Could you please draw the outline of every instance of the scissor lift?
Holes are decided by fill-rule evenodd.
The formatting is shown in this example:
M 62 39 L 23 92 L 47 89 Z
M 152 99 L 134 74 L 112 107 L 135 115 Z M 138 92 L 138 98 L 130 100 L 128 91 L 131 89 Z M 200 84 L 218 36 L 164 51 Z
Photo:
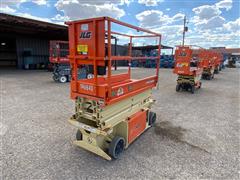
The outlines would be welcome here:
M 215 54 L 216 57 L 215 62 L 215 66 L 214 73 L 216 74 L 220 73 L 218 72 L 221 71 L 221 65 L 223 61 L 223 55 L 221 53 L 217 52 L 215 53 L 216 55 Z
M 50 53 L 49 60 L 51 64 L 52 62 L 53 66 L 53 79 L 55 82 L 59 82 L 64 83 L 70 80 L 71 76 L 71 72 L 70 65 L 68 57 L 67 57 L 69 53 L 68 42 L 69 41 L 60 41 L 52 40 L 54 41 L 50 41 L 50 46 L 49 55 Z
M 71 79 L 71 71 L 70 62 L 68 57 L 69 53 L 69 46 L 68 41 L 58 41 L 52 40 L 54 41 L 50 41 L 50 55 L 49 60 L 53 65 L 53 79 L 55 82 L 66 83 L 64 82 L 69 82 Z M 79 67 L 78 74 L 79 78 L 86 78 L 88 72 L 88 68 L 86 67 L 81 67 L 80 69 Z
M 97 18 L 75 21 L 66 23 L 69 27 L 69 37 L 70 53 L 69 58 L 72 69 L 71 96 L 76 102 L 75 114 L 70 118 L 69 122 L 78 129 L 74 143 L 76 145 L 94 153 L 108 160 L 114 158 L 118 158 L 121 153 L 141 134 L 147 129 L 152 126 L 156 119 L 156 114 L 150 111 L 151 107 L 154 102 L 152 95 L 152 90 L 158 83 L 161 35 L 108 17 Z M 159 40 L 158 56 L 154 57 L 132 57 L 132 50 L 133 40 L 141 38 L 148 38 L 155 37 Z M 146 59 L 155 59 L 157 62 L 156 74 L 146 78 L 140 79 L 131 79 L 131 60 L 142 60 Z M 128 55 L 124 56 L 117 56 L 112 54 L 111 39 L 112 35 L 117 35 L 122 36 L 129 40 L 128 51 Z M 112 61 L 117 61 L 119 60 L 125 60 L 129 61 L 128 73 L 112 74 Z M 93 77 L 89 79 L 77 79 L 77 73 L 79 65 L 90 65 L 93 69 Z M 111 25 L 117 25 L 121 27 L 127 27 L 133 31 L 146 33 L 138 36 L 125 34 L 121 32 L 113 30 Z M 108 39 L 105 41 L 105 36 Z
M 175 52 L 175 66 L 173 72 L 177 74 L 178 75 L 176 89 L 177 92 L 181 90 L 189 90 L 193 93 L 194 93 L 196 88 L 201 88 L 201 77 L 202 73 L 201 60 L 202 50 L 200 49 L 196 51 L 196 49 L 194 52 L 193 46 L 177 46 Z
M 202 63 L 203 71 L 202 78 L 208 80 L 210 80 L 214 78 L 215 63 L 217 59 L 217 56 L 215 52 L 211 50 L 204 50 L 203 53 Z

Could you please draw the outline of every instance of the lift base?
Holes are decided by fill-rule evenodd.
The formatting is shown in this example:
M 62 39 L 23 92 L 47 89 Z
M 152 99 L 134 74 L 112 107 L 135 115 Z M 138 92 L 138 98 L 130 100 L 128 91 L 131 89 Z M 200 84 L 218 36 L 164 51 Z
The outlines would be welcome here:
M 73 142 L 76 145 L 100 156 L 108 160 L 114 159 L 118 158 L 120 153 L 125 149 L 140 135 L 147 129 L 153 125 L 156 119 L 156 113 L 150 112 L 151 106 L 155 101 L 151 98 L 151 90 L 147 90 L 147 91 L 116 103 L 105 107 L 100 107 L 95 101 L 82 98 L 79 98 L 76 102 L 76 113 L 69 119 L 69 123 L 76 127 L 80 132 L 81 136 L 77 135 L 77 140 Z
M 202 79 L 209 80 L 213 79 L 214 77 L 214 67 L 210 68 L 204 68 L 202 76 Z
M 176 90 L 177 92 L 181 90 L 186 90 L 186 91 L 190 90 L 193 94 L 195 91 L 195 89 L 200 88 L 201 88 L 201 84 L 202 84 L 200 80 L 201 79 L 201 75 L 197 76 L 183 75 L 179 75 L 177 81 Z

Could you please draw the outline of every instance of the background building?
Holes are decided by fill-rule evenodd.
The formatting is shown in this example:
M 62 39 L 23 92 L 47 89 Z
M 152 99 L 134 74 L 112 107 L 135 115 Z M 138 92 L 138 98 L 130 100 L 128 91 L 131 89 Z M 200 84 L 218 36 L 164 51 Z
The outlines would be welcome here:
M 27 68 L 31 68 L 33 69 L 46 66 L 48 64 L 49 52 L 49 40 L 68 40 L 68 35 L 67 26 L 65 26 L 29 19 L 20 17 L 6 14 L 0 13 L 0 68 L 7 68 L 12 67 L 20 69 Z
M 32 69 L 36 69 L 46 67 L 49 62 L 49 40 L 59 40 L 68 41 L 68 31 L 67 26 L 61 25 L 35 20 L 7 14 L 0 13 L 0 68 L 5 68 Z M 213 49 L 224 54 L 224 59 L 229 58 L 233 56 L 239 59 L 240 57 L 240 48 L 234 48 L 228 49 L 224 47 L 214 47 L 210 48 Z M 121 45 L 117 45 L 116 49 L 118 54 L 127 53 L 126 47 Z M 162 50 L 169 49 L 173 52 L 173 48 L 165 46 L 162 46 Z M 118 62 L 118 65 L 126 65 L 127 63 Z M 115 55 L 115 48 L 113 48 L 114 53 Z M 163 36 L 164 39 L 164 33 Z

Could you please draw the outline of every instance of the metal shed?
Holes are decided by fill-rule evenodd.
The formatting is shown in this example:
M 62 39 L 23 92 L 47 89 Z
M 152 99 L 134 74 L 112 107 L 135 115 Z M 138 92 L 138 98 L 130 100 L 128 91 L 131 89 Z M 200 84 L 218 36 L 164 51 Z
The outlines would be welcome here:
M 35 68 L 39 65 L 44 65 L 48 64 L 49 52 L 49 40 L 68 40 L 68 31 L 66 26 L 45 22 L 11 15 L 2 13 L 0 13 L 0 67 L 4 68 L 9 67 L 15 67 L 19 69 L 28 68 Z

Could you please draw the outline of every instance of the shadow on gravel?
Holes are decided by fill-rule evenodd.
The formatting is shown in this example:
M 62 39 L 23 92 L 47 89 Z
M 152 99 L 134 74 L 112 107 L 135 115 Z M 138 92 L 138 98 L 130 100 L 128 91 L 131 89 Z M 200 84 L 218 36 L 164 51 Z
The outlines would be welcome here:
M 179 126 L 174 126 L 171 122 L 167 121 L 163 121 L 161 122 L 156 124 L 155 127 L 155 133 L 160 136 L 168 138 L 177 142 L 183 143 L 188 145 L 195 149 L 197 149 L 203 151 L 207 153 L 209 153 L 208 151 L 198 146 L 192 144 L 184 140 L 183 137 L 185 133 L 187 130 Z
M 161 135 L 161 136 L 169 138 L 175 141 L 181 141 L 182 138 L 184 134 L 187 130 L 179 126 L 173 126 L 171 122 L 166 121 L 162 121 L 164 122 L 157 123 L 155 127 L 155 132 L 157 135 Z

